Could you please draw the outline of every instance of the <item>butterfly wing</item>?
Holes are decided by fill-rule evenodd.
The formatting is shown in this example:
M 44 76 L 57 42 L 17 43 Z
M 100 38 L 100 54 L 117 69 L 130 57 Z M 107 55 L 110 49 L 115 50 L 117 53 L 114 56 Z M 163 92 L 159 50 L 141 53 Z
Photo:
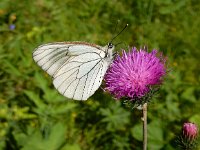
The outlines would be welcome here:
M 107 69 L 110 63 L 104 59 L 106 54 L 102 47 L 96 45 L 92 45 L 87 43 L 77 42 L 71 42 L 66 43 L 62 42 L 63 43 L 56 43 L 46 44 L 39 47 L 35 50 L 33 54 L 33 58 L 37 63 L 44 70 L 53 77 L 53 83 L 56 89 L 63 95 L 70 98 L 77 100 L 87 100 L 100 86 Z

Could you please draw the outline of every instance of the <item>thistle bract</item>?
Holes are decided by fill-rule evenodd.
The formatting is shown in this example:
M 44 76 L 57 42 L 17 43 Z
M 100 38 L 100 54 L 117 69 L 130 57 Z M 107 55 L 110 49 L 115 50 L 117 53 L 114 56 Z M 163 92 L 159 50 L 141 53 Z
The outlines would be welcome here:
M 197 143 L 198 139 L 197 141 L 198 137 L 198 129 L 197 125 L 193 123 L 187 122 L 188 123 L 184 123 L 182 128 L 182 132 L 180 136 L 179 135 L 177 141 L 176 141 L 178 146 L 182 149 L 187 150 L 195 150 L 197 149 L 198 141 Z

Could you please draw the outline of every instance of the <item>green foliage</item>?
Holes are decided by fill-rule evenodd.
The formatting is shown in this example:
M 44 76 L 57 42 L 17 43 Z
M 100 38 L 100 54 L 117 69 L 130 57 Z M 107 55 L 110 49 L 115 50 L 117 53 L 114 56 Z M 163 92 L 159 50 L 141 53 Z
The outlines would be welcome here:
M 56 125 L 55 123 L 53 127 L 48 129 L 50 132 L 48 136 L 47 137 L 43 136 L 42 135 L 39 130 L 35 131 L 29 131 L 31 132 L 27 134 L 19 133 L 14 133 L 15 139 L 17 139 L 17 143 L 19 143 L 19 146 L 22 147 L 22 150 L 42 150 L 47 149 L 52 150 L 59 149 L 65 141 L 65 132 L 66 128 L 64 124 L 58 123 Z
M 102 108 L 101 107 L 100 112 L 104 118 L 101 121 L 105 123 L 107 123 L 107 125 L 106 129 L 109 131 L 111 131 L 117 128 L 122 129 L 123 129 L 128 122 L 129 122 L 129 118 L 130 114 L 126 111 L 125 111 L 121 108 L 119 106 L 119 103 L 117 103 L 118 105 L 112 106 L 108 109 L 109 108 L 104 109 L 106 108 Z
M 157 119 L 158 120 L 155 120 L 148 124 L 148 145 L 149 149 L 156 150 L 158 150 L 162 148 L 164 143 L 162 127 L 162 123 L 161 120 Z M 131 129 L 132 136 L 136 139 L 140 141 L 144 140 L 143 139 L 142 130 L 142 124 L 141 122 L 137 124 Z
M 200 126 L 200 93 L 200 69 L 199 64 L 200 52 L 199 48 L 200 34 L 200 20 L 198 19 L 200 14 L 200 2 L 196 0 L 167 0 L 163 1 L 159 0 L 121 1 L 93 0 L 89 1 L 59 0 L 52 1 L 46 0 L 25 1 L 15 0 L 0 0 L 0 7 L 0 120 L 0 149 L 19 150 L 17 149 L 52 150 L 115 150 L 127 150 L 131 149 L 140 150 L 142 146 L 141 137 L 141 111 L 135 109 L 131 110 L 113 99 L 110 95 L 99 90 L 87 102 L 68 101 L 53 88 L 50 77 L 35 64 L 32 59 L 32 51 L 39 45 L 50 42 L 63 41 L 85 41 L 102 45 L 107 44 L 114 34 L 115 25 L 118 19 L 122 20 L 117 27 L 118 32 L 127 22 L 129 26 L 124 33 L 117 38 L 113 43 L 124 42 L 116 48 L 119 53 L 122 48 L 127 50 L 127 45 L 140 47 L 147 44 L 150 50 L 154 48 L 161 50 L 164 54 L 168 56 L 167 66 L 170 71 L 159 94 L 148 107 L 148 146 L 150 150 L 162 149 L 163 150 L 170 150 L 177 149 L 173 142 L 176 136 L 179 132 L 183 122 L 188 121 L 194 122 Z M 15 29 L 11 30 L 9 26 L 15 24 Z

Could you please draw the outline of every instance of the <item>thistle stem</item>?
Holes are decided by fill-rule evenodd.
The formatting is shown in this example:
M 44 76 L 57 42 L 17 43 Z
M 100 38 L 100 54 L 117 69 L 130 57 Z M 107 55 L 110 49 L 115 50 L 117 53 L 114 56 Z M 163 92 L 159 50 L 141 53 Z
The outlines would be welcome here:
M 143 106 L 143 150 L 147 150 L 147 103 L 144 103 Z

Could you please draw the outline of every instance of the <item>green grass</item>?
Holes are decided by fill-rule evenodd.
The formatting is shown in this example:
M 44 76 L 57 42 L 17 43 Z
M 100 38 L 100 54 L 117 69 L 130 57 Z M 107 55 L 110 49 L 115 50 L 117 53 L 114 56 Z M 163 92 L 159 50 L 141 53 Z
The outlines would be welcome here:
M 114 35 L 114 31 L 117 20 L 121 20 L 117 28 L 117 31 L 121 30 L 125 24 L 129 23 L 129 27 L 113 43 L 124 42 L 116 48 L 118 52 L 130 46 L 142 47 L 144 45 L 148 45 L 149 49 L 156 48 L 163 52 L 168 58 L 167 63 L 170 71 L 159 94 L 149 106 L 148 111 L 149 135 L 148 140 L 148 146 L 150 150 L 171 150 L 176 149 L 174 142 L 177 133 L 181 131 L 182 122 L 189 121 L 194 122 L 200 126 L 200 68 L 199 64 L 200 52 L 199 44 L 200 40 L 200 20 L 198 19 L 200 14 L 200 2 L 196 0 L 167 0 L 163 1 L 159 0 L 121 1 L 93 0 L 90 1 L 58 0 L 53 1 L 47 0 L 23 1 L 19 0 L 1 0 L 0 3 L 0 149 L 19 150 L 17 149 L 28 150 L 94 150 L 127 150 L 131 149 L 140 150 L 142 146 L 140 118 L 142 113 L 138 110 L 130 110 L 124 107 L 119 101 L 115 101 L 110 94 L 104 92 L 100 89 L 87 102 L 68 101 L 54 89 L 49 76 L 36 65 L 32 59 L 32 51 L 39 45 L 50 42 L 65 41 L 84 41 L 94 43 L 101 45 L 106 45 Z M 17 27 L 13 31 L 8 28 L 12 23 Z

